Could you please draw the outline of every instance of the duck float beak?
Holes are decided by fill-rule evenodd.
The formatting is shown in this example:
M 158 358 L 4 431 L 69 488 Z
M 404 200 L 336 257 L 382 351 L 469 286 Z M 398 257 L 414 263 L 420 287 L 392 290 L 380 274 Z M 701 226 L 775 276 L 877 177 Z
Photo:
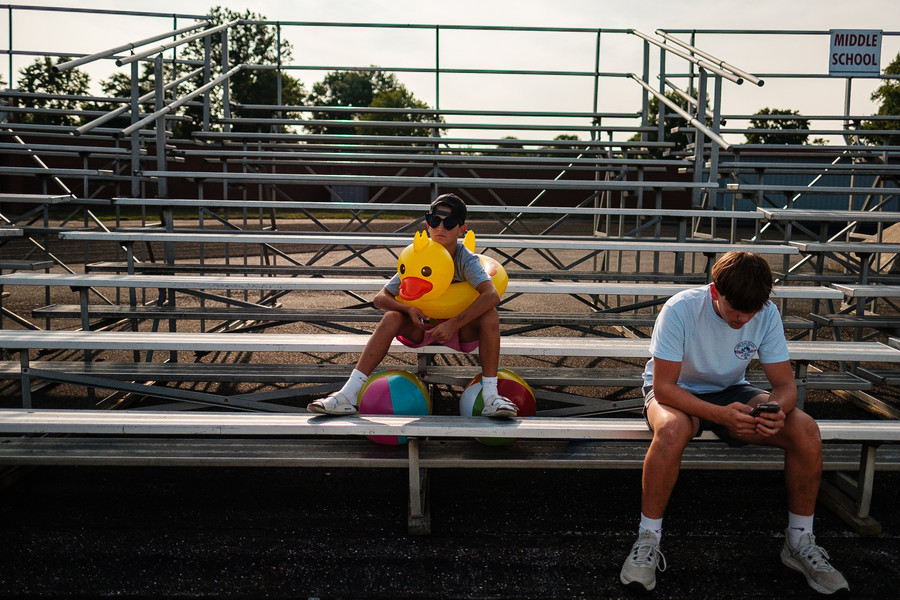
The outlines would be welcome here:
M 400 298 L 406 301 L 413 301 L 418 299 L 432 290 L 433 286 L 431 282 L 417 277 L 407 277 L 402 280 L 399 294 Z

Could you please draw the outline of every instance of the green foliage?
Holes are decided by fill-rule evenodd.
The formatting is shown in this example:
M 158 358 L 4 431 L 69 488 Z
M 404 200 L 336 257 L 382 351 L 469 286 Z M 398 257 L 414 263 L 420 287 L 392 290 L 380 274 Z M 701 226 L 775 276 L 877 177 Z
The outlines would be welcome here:
M 88 95 L 90 78 L 88 74 L 76 68 L 66 70 L 55 74 L 51 68 L 56 64 L 61 64 L 70 61 L 70 57 L 59 57 L 55 64 L 49 56 L 35 59 L 32 64 L 19 70 L 18 90 L 22 92 L 61 95 Z M 80 124 L 78 116 L 61 114 L 55 115 L 25 113 L 21 120 L 27 123 L 61 125 L 69 126 Z M 25 101 L 31 106 L 38 108 L 72 110 L 82 110 L 82 104 L 80 100 L 61 98 L 36 98 Z
M 557 144 L 542 146 L 545 156 L 560 158 L 562 157 L 571 158 L 576 158 L 582 151 L 577 145 Z M 572 134 L 560 134 L 553 139 L 556 141 L 579 141 L 578 135 Z M 571 150 L 569 151 L 562 151 L 564 150 Z
M 900 116 L 900 80 L 890 79 L 884 81 L 871 95 L 872 101 L 881 103 L 875 116 Z M 876 118 L 861 125 L 860 129 L 879 130 L 900 130 L 900 121 L 881 119 Z M 900 132 L 896 135 L 879 135 L 863 136 L 866 143 L 874 145 L 900 145 Z M 900 75 L 900 52 L 884 70 L 884 75 Z
M 228 30 L 228 55 L 229 69 L 239 65 L 277 65 L 279 58 L 277 33 L 273 27 L 260 23 L 236 25 Z M 230 79 L 230 100 L 232 104 L 277 104 L 278 71 L 271 69 L 243 69 Z M 212 27 L 235 20 L 266 21 L 265 17 L 247 10 L 242 14 L 217 5 L 208 12 Z M 282 72 L 282 105 L 299 105 L 304 102 L 305 90 L 300 80 Z M 221 34 L 213 34 L 210 39 L 211 78 L 218 77 L 222 72 L 221 58 L 222 52 Z M 181 58 L 204 61 L 205 44 L 202 38 L 186 44 Z M 212 114 L 222 114 L 222 88 L 218 85 L 211 95 L 210 103 Z M 193 129 L 199 128 L 202 121 L 202 107 L 188 107 L 185 112 L 194 119 Z M 283 64 L 292 58 L 292 47 L 290 43 L 282 40 L 280 58 Z M 282 126 L 276 130 L 285 130 Z
M 374 66 L 369 71 L 337 71 L 329 73 L 321 81 L 314 84 L 308 99 L 309 105 L 325 107 L 395 108 L 428 109 L 428 105 L 418 99 L 397 79 L 396 75 L 386 73 Z M 333 125 L 307 125 L 309 132 L 321 134 L 399 135 L 428 137 L 432 135 L 432 127 L 401 128 L 367 127 L 341 123 Z M 403 113 L 390 113 L 345 111 L 339 112 L 313 111 L 314 120 L 427 122 L 432 120 L 430 115 Z
M 792 132 L 786 133 L 751 133 L 744 134 L 748 144 L 807 144 L 809 133 Z M 751 123 L 751 129 L 763 129 L 775 131 L 792 129 L 809 130 L 809 120 L 800 118 L 796 119 L 778 119 L 752 118 Z M 758 116 L 773 115 L 799 115 L 799 111 L 787 109 L 772 109 L 765 107 L 757 112 Z
M 376 94 L 370 105 L 371 108 L 400 108 L 426 109 L 430 108 L 426 103 L 415 98 L 404 85 L 396 88 L 384 90 Z M 415 136 L 426 137 L 431 136 L 433 131 L 431 127 L 418 127 L 376 128 L 359 126 L 357 130 L 357 134 L 364 135 Z M 359 117 L 360 122 L 371 121 L 425 122 L 432 121 L 432 116 L 425 114 L 396 113 L 364 113 Z

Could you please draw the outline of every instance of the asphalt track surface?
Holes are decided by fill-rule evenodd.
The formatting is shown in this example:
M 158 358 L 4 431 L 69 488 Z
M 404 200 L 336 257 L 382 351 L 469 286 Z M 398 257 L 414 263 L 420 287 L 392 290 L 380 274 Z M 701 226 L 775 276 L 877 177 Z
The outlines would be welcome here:
M 618 582 L 618 570 L 635 536 L 641 477 L 637 470 L 432 470 L 432 535 L 412 537 L 405 532 L 406 473 L 396 469 L 356 469 L 48 467 L 32 470 L 3 493 L 0 509 L 0 595 L 4 598 L 422 598 L 638 598 Z M 818 598 L 798 574 L 781 565 L 778 556 L 786 517 L 783 487 L 779 472 L 687 471 L 682 474 L 666 518 L 663 549 L 669 564 L 651 598 Z M 861 538 L 823 507 L 817 512 L 817 537 L 850 582 L 853 598 L 898 598 L 900 543 L 900 518 L 896 510 L 900 473 L 878 473 L 872 513 L 885 525 L 882 536 Z

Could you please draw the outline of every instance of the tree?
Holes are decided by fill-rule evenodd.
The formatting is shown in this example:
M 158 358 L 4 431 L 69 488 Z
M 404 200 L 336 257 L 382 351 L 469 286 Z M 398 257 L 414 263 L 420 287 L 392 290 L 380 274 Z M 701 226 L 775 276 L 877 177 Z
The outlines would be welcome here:
M 397 108 L 428 109 L 428 105 L 414 96 L 397 78 L 395 74 L 388 74 L 373 66 L 371 71 L 335 71 L 327 74 L 321 81 L 314 84 L 308 98 L 310 105 L 320 107 Z M 318 120 L 387 121 L 424 122 L 432 120 L 431 115 L 410 113 L 385 113 L 361 111 L 313 111 L 313 119 Z M 308 125 L 307 129 L 312 133 L 325 134 L 349 134 L 360 133 L 382 135 L 399 135 L 432 136 L 432 129 L 428 127 L 414 128 L 380 128 L 343 124 L 330 125 Z
M 112 98 L 131 98 L 131 76 L 123 72 L 116 72 L 108 78 L 100 81 L 99 85 L 103 95 Z M 139 76 L 138 85 L 138 95 L 141 96 L 154 91 L 154 68 L 152 63 L 144 63 Z M 132 120 L 126 115 L 131 113 L 129 104 L 129 112 L 123 117 L 107 122 L 103 127 L 120 128 L 126 128 Z M 120 103 L 107 102 L 93 105 L 95 109 L 109 112 L 124 106 Z M 145 110 L 152 105 L 143 105 Z
M 281 41 L 280 54 L 275 30 L 263 23 L 244 23 L 228 28 L 228 60 L 230 68 L 240 65 L 278 65 L 279 57 L 283 63 L 292 59 L 292 47 L 289 42 Z M 230 101 L 234 104 L 277 104 L 278 71 L 273 69 L 243 69 L 230 78 Z M 305 90 L 300 80 L 281 72 L 282 105 L 299 105 L 304 103 Z M 208 19 L 214 27 L 233 20 L 266 21 L 265 17 L 247 10 L 243 13 L 234 12 L 218 5 L 209 11 Z M 211 66 L 211 77 L 215 78 L 222 74 L 221 55 L 221 36 L 213 33 L 210 46 Z M 198 39 L 186 45 L 182 57 L 191 60 L 204 60 L 204 40 Z M 217 86 L 210 97 L 211 113 L 222 114 L 222 88 Z M 202 108 L 190 107 L 185 112 L 193 118 L 195 129 L 202 119 Z M 256 128 L 249 125 L 243 129 Z M 248 114 L 244 110 L 241 115 Z
M 90 76 L 77 68 L 65 70 L 56 74 L 52 69 L 54 63 L 49 56 L 35 59 L 32 64 L 19 70 L 20 77 L 18 84 L 19 92 L 36 93 L 66 96 L 88 95 L 89 91 Z M 61 125 L 69 126 L 80 124 L 80 119 L 77 115 L 25 113 L 21 121 L 27 123 Z M 29 99 L 30 104 L 35 108 L 70 110 L 79 110 L 83 109 L 81 101 L 73 98 L 37 98 Z M 71 61 L 70 57 L 58 57 L 56 65 Z
M 870 100 L 881 103 L 875 116 L 900 116 L 900 80 L 892 79 L 886 79 L 872 94 Z M 859 129 L 880 130 L 900 130 L 900 121 L 877 118 L 863 123 Z M 900 145 L 900 132 L 896 135 L 870 135 L 863 138 L 866 143 L 874 145 Z M 884 70 L 884 75 L 900 75 L 900 52 Z
M 582 150 L 579 146 L 575 145 L 561 144 L 552 144 L 554 145 L 542 146 L 541 150 L 547 151 L 543 154 L 548 157 L 563 158 L 574 158 L 581 154 Z M 559 134 L 553 139 L 556 141 L 579 141 L 578 135 L 572 134 Z M 564 152 L 563 150 L 570 150 Z
M 401 108 L 424 109 L 430 108 L 426 103 L 415 98 L 408 89 L 401 85 L 397 88 L 382 91 L 375 95 L 370 105 L 371 108 Z M 432 135 L 433 131 L 432 127 L 420 127 L 416 128 L 408 127 L 387 128 L 383 127 L 377 128 L 360 126 L 355 129 L 359 135 L 412 136 L 428 137 Z M 413 113 L 364 113 L 359 118 L 360 122 L 372 121 L 425 122 L 434 119 L 429 114 Z
M 749 132 L 745 134 L 748 144 L 806 144 L 810 134 L 800 132 L 778 133 L 773 134 Z M 752 118 L 751 123 L 751 129 L 763 129 L 775 131 L 782 130 L 809 130 L 809 119 L 778 119 Z M 799 115 L 799 111 L 787 109 L 772 109 L 765 107 L 757 112 L 757 116 L 774 115 L 784 115 L 788 116 Z

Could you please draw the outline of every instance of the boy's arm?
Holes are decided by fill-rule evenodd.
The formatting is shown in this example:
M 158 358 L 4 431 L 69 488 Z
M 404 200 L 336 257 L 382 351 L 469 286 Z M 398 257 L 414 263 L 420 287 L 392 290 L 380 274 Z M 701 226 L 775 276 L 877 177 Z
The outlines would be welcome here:
M 443 343 L 452 336 L 455 332 L 487 311 L 499 305 L 500 297 L 490 279 L 478 285 L 475 289 L 480 293 L 473 303 L 456 316 L 440 323 L 430 331 L 437 342 Z
M 796 405 L 798 395 L 794 376 L 790 360 L 773 363 L 762 363 L 762 368 L 766 376 L 772 387 L 769 401 L 778 403 L 785 414 L 791 411 Z
M 376 295 L 373 300 L 373 305 L 377 308 L 386 311 L 394 311 L 406 313 L 414 324 L 416 326 L 425 329 L 426 327 L 427 317 L 419 308 L 399 302 L 394 295 L 389 292 L 386 288 L 382 288 Z
M 682 362 L 664 360 L 654 356 L 653 361 L 653 385 L 654 395 L 658 403 L 672 407 L 690 415 L 712 422 L 720 424 L 737 434 L 749 434 L 755 432 L 755 419 L 749 416 L 750 408 L 740 403 L 732 403 L 726 406 L 719 406 L 702 400 L 681 387 L 677 384 Z

